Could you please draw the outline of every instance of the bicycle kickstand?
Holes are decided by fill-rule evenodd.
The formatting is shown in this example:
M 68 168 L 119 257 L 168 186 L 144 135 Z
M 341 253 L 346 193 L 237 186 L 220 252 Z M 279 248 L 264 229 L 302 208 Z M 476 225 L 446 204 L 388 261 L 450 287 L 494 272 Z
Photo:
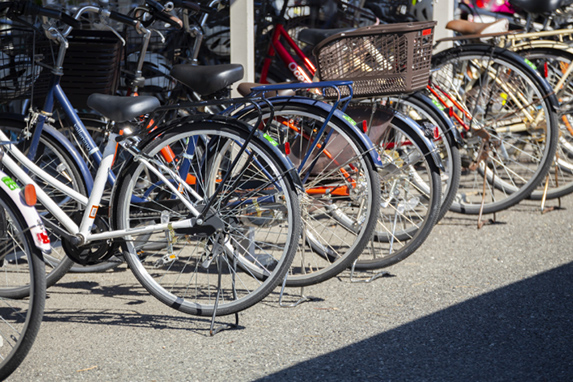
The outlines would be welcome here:
M 354 278 L 355 269 L 358 259 L 356 259 L 353 263 L 351 268 L 350 281 L 352 283 L 369 283 L 381 277 L 390 276 L 390 273 L 386 271 L 379 271 L 375 273 L 370 277 L 366 279 L 362 279 Z M 372 253 L 374 254 L 375 249 L 373 243 L 373 239 L 370 240 L 370 241 Z
M 558 197 L 558 206 L 545 207 L 547 196 L 550 177 L 549 173 L 546 178 L 545 183 L 544 189 L 541 201 L 541 205 L 540 209 L 542 214 L 552 211 L 557 210 L 562 208 L 561 201 L 561 197 Z M 558 176 L 558 167 L 557 163 L 559 158 L 557 153 L 556 155 L 555 162 L 555 185 L 557 189 L 559 187 Z
M 235 317 L 235 324 L 223 324 L 215 327 L 215 320 L 217 315 L 217 311 L 220 297 L 221 289 L 221 283 L 222 267 L 221 260 L 220 256 L 217 256 L 218 277 L 217 284 L 217 292 L 216 297 L 210 328 L 210 336 L 213 336 L 219 332 L 225 330 L 239 327 L 239 316 L 238 312 L 234 313 Z M 236 286 L 234 278 L 233 280 L 233 296 L 235 300 L 237 299 Z M 236 258 L 233 262 L 234 269 L 236 269 Z
M 285 307 L 290 308 L 295 307 L 304 302 L 308 302 L 313 300 L 310 298 L 304 295 L 304 287 L 301 287 L 299 299 L 295 302 L 291 304 L 287 304 L 283 302 L 284 291 L 286 287 L 286 283 L 288 275 L 289 274 L 286 274 L 282 284 L 280 293 L 279 298 L 279 306 L 281 307 Z

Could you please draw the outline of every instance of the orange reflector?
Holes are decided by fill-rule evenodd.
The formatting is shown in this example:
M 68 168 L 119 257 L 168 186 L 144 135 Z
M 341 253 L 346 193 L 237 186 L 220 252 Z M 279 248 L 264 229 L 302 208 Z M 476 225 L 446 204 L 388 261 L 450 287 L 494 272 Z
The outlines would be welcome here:
M 285 154 L 288 155 L 291 153 L 290 143 L 289 142 L 285 142 L 284 146 L 285 150 Z
M 36 191 L 34 185 L 30 184 L 27 184 L 23 189 L 23 193 L 25 204 L 31 207 L 35 206 L 37 202 L 37 198 Z
M 196 183 L 196 177 L 190 174 L 187 174 L 186 181 L 187 184 L 191 185 L 195 185 Z

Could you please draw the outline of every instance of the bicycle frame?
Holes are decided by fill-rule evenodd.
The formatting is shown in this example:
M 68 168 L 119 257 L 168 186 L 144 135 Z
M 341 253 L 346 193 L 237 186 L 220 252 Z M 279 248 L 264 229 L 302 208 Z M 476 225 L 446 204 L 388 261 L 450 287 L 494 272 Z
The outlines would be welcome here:
M 266 83 L 270 66 L 276 53 L 279 57 L 296 78 L 302 82 L 312 82 L 312 79 L 317 70 L 313 63 L 311 61 L 302 51 L 294 40 L 290 36 L 284 28 L 283 24 L 278 23 L 274 26 L 272 39 L 266 56 L 263 63 L 260 80 L 262 83 Z M 301 60 L 303 62 L 308 73 L 302 68 L 288 52 L 279 39 L 283 37 Z
M 89 198 L 77 192 L 49 175 L 36 165 L 12 144 L 5 144 L 0 162 L 24 184 L 31 184 L 35 186 L 38 199 L 46 208 L 64 227 L 68 236 L 80 238 L 80 245 L 93 241 L 110 239 L 122 237 L 132 234 L 150 233 L 167 229 L 168 223 L 158 224 L 140 228 L 125 230 L 117 230 L 103 233 L 91 234 L 90 230 L 97 215 L 99 206 L 115 154 L 115 139 L 110 139 L 106 147 L 94 182 L 94 186 Z M 28 172 L 33 174 L 44 180 L 59 191 L 63 192 L 86 208 L 79 226 L 33 181 Z M 160 181 L 164 182 L 195 216 L 200 216 L 199 211 L 193 206 L 189 200 L 185 199 L 173 184 L 145 158 L 138 156 L 138 160 L 145 165 L 147 169 L 155 174 Z M 174 229 L 183 228 L 192 228 L 195 224 L 195 219 L 191 218 L 170 224 Z M 203 199 L 185 183 L 179 176 L 180 186 L 184 188 L 199 201 Z M 0 141 L 9 142 L 9 138 L 0 130 Z M 18 163 L 19 161 L 28 171 L 21 168 Z M 137 156 L 138 152 L 131 152 Z M 10 156 L 16 157 L 16 161 Z M 166 167 L 157 163 L 160 167 Z

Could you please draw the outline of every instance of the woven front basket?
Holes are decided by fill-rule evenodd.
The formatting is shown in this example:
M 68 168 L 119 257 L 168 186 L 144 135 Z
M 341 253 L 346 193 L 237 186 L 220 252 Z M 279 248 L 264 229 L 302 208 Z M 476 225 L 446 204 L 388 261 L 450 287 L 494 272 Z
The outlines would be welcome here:
M 334 35 L 321 42 L 314 50 L 318 65 L 318 76 L 321 81 L 338 80 L 349 80 L 354 81 L 353 91 L 355 97 L 369 97 L 412 92 L 424 88 L 428 82 L 433 41 L 433 29 L 436 23 L 431 21 L 372 26 Z M 331 90 L 326 95 L 330 97 L 336 96 L 335 92 Z M 345 89 L 341 89 L 343 96 Z

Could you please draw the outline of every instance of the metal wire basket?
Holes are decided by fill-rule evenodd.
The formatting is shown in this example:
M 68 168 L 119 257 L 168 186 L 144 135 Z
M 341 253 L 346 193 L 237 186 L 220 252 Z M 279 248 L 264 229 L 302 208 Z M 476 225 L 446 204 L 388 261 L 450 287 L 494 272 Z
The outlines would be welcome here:
M 353 91 L 355 97 L 367 97 L 412 92 L 424 88 L 427 84 L 430 70 L 433 39 L 433 29 L 436 23 L 432 21 L 382 25 L 360 28 L 350 32 L 342 33 L 330 37 L 321 42 L 314 50 L 318 65 L 318 76 L 321 81 L 334 80 L 349 80 L 354 81 Z M 331 91 L 327 96 L 336 96 Z
M 31 91 L 34 84 L 40 77 L 46 66 L 52 64 L 53 57 L 49 42 L 43 34 L 26 27 L 22 27 L 0 22 L 0 104 L 14 100 L 29 97 Z

